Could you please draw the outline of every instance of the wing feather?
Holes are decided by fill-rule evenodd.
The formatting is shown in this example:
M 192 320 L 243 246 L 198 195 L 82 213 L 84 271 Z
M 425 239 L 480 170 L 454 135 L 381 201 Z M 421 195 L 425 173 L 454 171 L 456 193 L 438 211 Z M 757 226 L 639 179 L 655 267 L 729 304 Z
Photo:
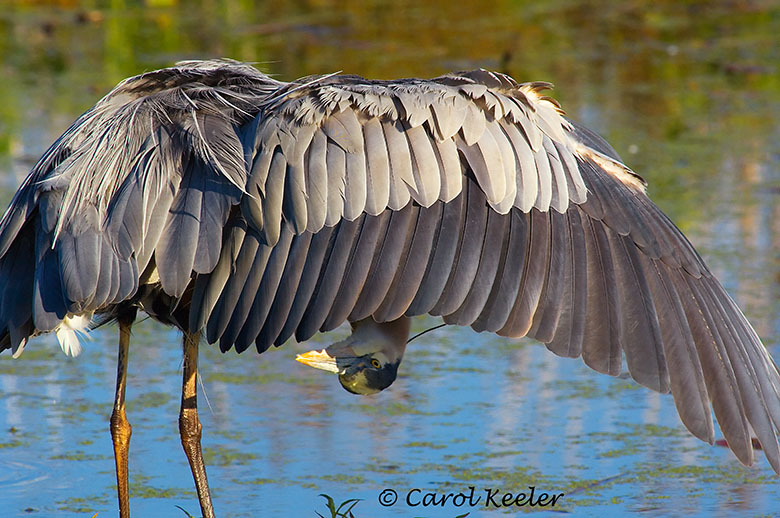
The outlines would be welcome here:
M 72 303 L 70 309 L 75 312 L 79 312 L 89 306 L 94 298 L 99 279 L 99 250 L 101 238 L 99 234 L 99 225 L 97 211 L 93 208 L 85 212 L 85 219 L 81 222 L 80 229 L 65 233 L 57 246 L 57 254 L 61 272 L 64 292 L 66 297 Z
M 516 193 L 514 205 L 524 212 L 529 212 L 534 205 L 538 192 L 539 180 L 533 152 L 528 142 L 517 127 L 502 120 L 501 127 L 511 142 L 516 161 Z
M 487 129 L 491 134 L 493 139 L 497 145 L 500 152 L 503 171 L 505 189 L 504 198 L 495 206 L 495 210 L 502 214 L 506 214 L 514 205 L 517 193 L 517 179 L 518 171 L 516 158 L 512 145 L 502 127 L 496 123 L 492 123 L 487 125 Z M 501 171 L 494 171 L 493 175 L 501 175 Z
M 233 273 L 233 268 L 242 247 L 247 230 L 246 221 L 241 217 L 235 217 L 233 220 L 221 249 L 220 257 L 214 269 L 207 275 L 199 275 L 196 281 L 191 302 L 193 309 L 190 313 L 190 332 L 200 331 L 206 323 Z
M 543 142 L 543 146 L 548 158 L 552 175 L 552 192 L 551 207 L 561 213 L 565 212 L 569 205 L 569 190 L 570 186 L 565 173 L 563 160 L 559 155 L 558 151 L 553 141 L 546 137 Z
M 407 249 L 411 236 L 409 229 L 415 223 L 418 210 L 416 206 L 410 204 L 398 211 L 391 212 L 389 223 L 378 247 L 366 281 L 363 289 L 349 317 L 350 322 L 370 317 L 377 309 L 384 299 L 389 289 L 402 256 Z
M 481 314 L 471 327 L 478 331 L 485 331 L 496 332 L 505 326 L 516 301 L 522 278 L 517 272 L 523 272 L 527 253 L 529 232 L 528 230 L 530 215 L 519 211 L 511 211 L 509 226 L 509 234 L 504 259 L 499 261 L 499 270 L 490 295 Z
M 267 247 L 261 248 L 260 237 L 255 230 L 247 225 L 245 233 L 238 230 L 239 234 L 243 233 L 239 251 L 233 260 L 232 255 L 228 256 L 230 270 L 230 274 L 224 287 L 219 293 L 219 297 L 208 319 L 206 330 L 206 338 L 209 343 L 216 343 L 223 335 L 229 323 L 239 299 L 246 286 L 250 271 L 257 257 L 261 257 L 266 253 Z M 227 347 L 232 346 L 232 340 L 226 340 L 223 344 Z
M 364 151 L 361 127 L 358 123 L 353 114 L 354 124 L 358 126 L 355 130 L 360 137 L 360 149 L 355 152 L 350 152 L 346 153 L 344 199 L 344 217 L 350 221 L 356 219 L 362 214 L 366 207 L 367 197 L 367 162 Z
M 289 252 L 274 300 L 261 330 L 256 339 L 256 345 L 259 350 L 267 350 L 279 337 L 283 328 L 289 317 L 302 276 L 306 260 L 309 253 L 312 239 L 312 235 L 309 231 L 293 237 Z
M 304 315 L 316 287 L 322 269 L 326 263 L 332 250 L 336 235 L 335 227 L 326 227 L 312 236 L 310 249 L 306 259 L 296 293 L 286 321 L 274 344 L 278 346 L 285 342 L 294 334 Z
M 232 328 L 240 330 L 235 336 L 234 347 L 239 354 L 245 350 L 258 338 L 275 298 L 288 257 L 294 233 L 292 228 L 285 226 L 282 230 L 278 243 L 271 251 L 263 268 L 253 267 L 253 271 L 262 272 L 262 278 L 256 289 L 246 288 L 244 292 L 248 294 L 247 301 L 252 300 L 250 308 L 245 312 L 238 309 L 242 307 L 241 299 L 226 332 L 228 336 L 233 335 Z M 262 344 L 258 341 L 257 345 L 258 353 L 266 350 L 270 344 Z M 243 318 L 235 318 L 242 313 L 246 316 Z
M 538 308 L 535 312 L 531 327 L 528 332 L 529 335 L 542 342 L 547 343 L 551 341 L 557 328 L 563 307 L 563 298 L 565 278 L 565 267 L 568 261 L 568 254 L 571 249 L 566 246 L 568 238 L 568 222 L 566 215 L 551 210 L 549 214 L 550 240 L 550 248 L 549 263 L 546 269 L 546 277 L 539 298 Z
M 585 242 L 584 228 L 579 209 L 572 209 L 566 213 L 568 224 L 565 246 L 567 259 L 564 263 L 564 271 L 562 275 L 563 291 L 560 302 L 562 307 L 558 323 L 551 341 L 547 342 L 547 347 L 556 354 L 567 357 L 577 357 L 581 355 L 586 323 L 587 299 L 587 250 Z
M 311 143 L 306 152 L 305 161 L 307 167 L 306 182 L 306 192 L 308 196 L 307 213 L 307 231 L 316 232 L 324 227 L 328 212 L 328 195 L 327 137 L 323 132 L 317 131 L 314 135 Z
M 618 326 L 619 340 L 624 351 L 629 371 L 636 381 L 654 390 L 665 393 L 669 391 L 669 381 L 666 359 L 663 350 L 663 342 L 654 303 L 638 257 L 638 250 L 622 236 L 608 231 L 607 236 L 615 270 L 619 311 Z
M 458 251 L 463 232 L 466 217 L 465 202 L 467 198 L 466 193 L 462 192 L 451 202 L 444 204 L 442 211 L 442 219 L 439 232 L 435 239 L 421 285 L 407 312 L 408 315 L 424 314 L 430 312 L 441 297 L 456 261 Z
M 441 297 L 430 313 L 434 315 L 448 315 L 458 309 L 462 305 L 472 286 L 479 264 L 479 260 L 484 241 L 488 213 L 488 209 L 485 197 L 474 183 L 470 183 L 466 193 L 466 214 L 462 237 L 459 243 L 452 269 Z
M 605 228 L 599 221 L 593 220 L 581 212 L 584 231 L 587 264 L 586 273 L 586 289 L 587 293 L 586 312 L 586 326 L 584 331 L 582 355 L 583 361 L 590 367 L 599 372 L 616 376 L 620 374 L 622 366 L 622 357 L 618 327 L 619 314 L 618 310 L 617 279 Z
M 212 316 L 220 319 L 213 325 L 207 326 L 207 337 L 214 338 L 219 337 L 220 349 L 225 352 L 235 345 L 239 334 L 247 319 L 267 266 L 269 258 L 277 247 L 271 247 L 255 240 L 256 235 L 247 235 L 236 263 L 236 269 L 231 281 L 235 278 L 238 282 L 231 282 L 226 287 L 225 297 L 221 298 Z
M 402 209 L 410 200 L 410 189 L 416 191 L 417 187 L 413 177 L 411 156 L 407 140 L 404 134 L 404 127 L 399 123 L 383 122 L 382 125 L 390 163 L 390 190 L 388 208 L 396 211 Z
M 363 128 L 365 148 L 367 184 L 366 213 L 375 216 L 383 212 L 388 205 L 390 193 L 390 166 L 387 145 L 379 118 L 373 117 L 364 123 Z
M 414 200 L 423 207 L 429 207 L 439 199 L 441 190 L 441 174 L 438 167 L 438 161 L 434 153 L 432 140 L 423 125 L 406 129 L 406 135 L 411 153 L 412 165 L 412 172 L 416 188 L 412 193 Z
M 642 254 L 639 254 L 654 299 L 664 347 L 664 353 L 670 365 L 675 367 L 669 369 L 670 385 L 677 409 L 683 423 L 691 432 L 703 441 L 714 443 L 714 432 L 701 363 L 695 349 L 693 336 L 680 297 L 674 288 L 668 271 L 665 265 Z
M 482 312 L 495 284 L 501 259 L 505 258 L 507 242 L 507 227 L 510 219 L 508 215 L 498 213 L 493 211 L 489 211 L 485 231 L 484 242 L 482 246 L 477 269 L 472 286 L 460 307 L 452 313 L 445 316 L 445 321 L 449 323 L 456 323 L 460 325 L 472 325 Z
M 454 198 L 460 194 L 463 182 L 460 161 L 456 145 L 452 139 L 446 139 L 446 140 L 434 142 L 434 149 L 438 163 L 439 170 L 441 173 L 441 189 L 440 200 L 445 203 L 451 203 Z
M 503 336 L 524 336 L 531 327 L 533 316 L 538 305 L 549 265 L 550 249 L 550 227 L 548 214 L 532 209 L 529 224 L 529 239 L 520 286 L 515 304 L 504 326 L 496 332 Z
M 346 219 L 342 220 L 337 229 L 333 247 L 327 262 L 323 266 L 320 276 L 307 308 L 296 331 L 296 339 L 301 342 L 314 335 L 323 325 L 329 313 L 342 281 L 348 261 L 357 245 L 359 232 L 365 218 L 351 221 Z
M 537 174 L 537 183 L 538 189 L 534 207 L 543 212 L 549 210 L 553 195 L 553 180 L 549 157 L 543 146 L 534 152 L 534 156 L 535 170 Z
M 323 326 L 327 329 L 333 329 L 345 321 L 355 305 L 369 274 L 376 255 L 380 236 L 385 234 L 389 221 L 390 211 L 385 211 L 375 217 L 367 216 L 359 234 L 357 245 L 350 257 L 345 271 L 345 275 L 327 318 Z
M 487 202 L 495 209 L 504 198 L 506 194 L 506 188 L 503 162 L 499 147 L 490 131 L 483 131 L 481 138 L 470 146 L 465 139 L 458 143 L 458 148 L 464 155 L 469 167 L 475 176 L 480 187 L 486 195 Z
M 14 357 L 18 357 L 23 351 L 27 340 L 34 330 L 32 318 L 33 312 L 33 300 L 35 276 L 35 261 L 30 260 L 35 256 L 35 240 L 31 221 L 19 229 L 12 244 L 8 247 L 8 253 L 0 258 L 0 286 L 6 287 L 4 291 L 0 292 L 0 321 L 4 329 L 0 327 L 0 336 L 7 331 L 8 341 L 6 346 L 12 349 Z
M 373 314 L 377 321 L 389 321 L 398 319 L 406 312 L 416 295 L 427 266 L 433 243 L 441 221 L 442 208 L 440 202 L 426 210 L 421 208 L 418 212 L 414 227 L 410 229 L 411 235 L 408 251 L 402 254 L 395 276 L 388 290 L 384 301 Z

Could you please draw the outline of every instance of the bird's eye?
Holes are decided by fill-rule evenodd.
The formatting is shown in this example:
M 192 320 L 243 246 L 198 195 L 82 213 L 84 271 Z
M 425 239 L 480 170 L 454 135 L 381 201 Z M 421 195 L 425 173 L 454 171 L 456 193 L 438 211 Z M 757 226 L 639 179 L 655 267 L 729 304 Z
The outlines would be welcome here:
M 377 369 L 381 367 L 381 364 L 379 360 L 375 358 L 373 358 L 372 357 L 371 362 L 372 367 L 377 368 Z

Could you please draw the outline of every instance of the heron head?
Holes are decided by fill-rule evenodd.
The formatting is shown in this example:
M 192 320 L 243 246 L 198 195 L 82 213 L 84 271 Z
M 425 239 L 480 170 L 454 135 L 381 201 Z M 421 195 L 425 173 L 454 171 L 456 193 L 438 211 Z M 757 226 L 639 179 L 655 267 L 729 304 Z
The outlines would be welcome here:
M 297 356 L 296 360 L 309 366 L 337 374 L 344 389 L 354 394 L 367 395 L 378 393 L 388 387 L 395 381 L 410 329 L 410 322 L 406 316 L 394 321 L 383 323 L 377 323 L 371 318 L 352 323 L 352 333 L 347 339 L 333 344 L 322 350 L 313 350 Z

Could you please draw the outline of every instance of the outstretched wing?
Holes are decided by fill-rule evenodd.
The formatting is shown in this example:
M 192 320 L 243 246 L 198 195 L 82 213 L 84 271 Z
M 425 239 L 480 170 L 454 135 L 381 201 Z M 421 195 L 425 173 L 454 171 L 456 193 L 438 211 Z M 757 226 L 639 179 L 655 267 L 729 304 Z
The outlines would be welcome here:
M 780 374 L 754 331 L 687 240 L 644 193 L 644 181 L 622 163 L 608 144 L 591 132 L 565 119 L 554 102 L 539 93 L 544 84 L 519 85 L 506 76 L 482 70 L 425 81 L 372 82 L 353 77 L 335 77 L 280 92 L 258 117 L 251 172 L 239 210 L 234 210 L 216 269 L 196 279 L 189 327 L 204 330 L 208 341 L 243 351 L 254 342 L 260 352 L 293 336 L 300 341 L 349 321 L 370 317 L 380 321 L 424 313 L 443 316 L 446 322 L 511 336 L 533 335 L 557 354 L 581 358 L 595 370 L 617 376 L 624 356 L 632 378 L 655 390 L 672 393 L 684 424 L 699 438 L 713 443 L 711 402 L 728 442 L 743 463 L 753 462 L 750 427 L 754 427 L 775 470 L 780 468 L 775 428 L 780 420 Z
M 510 336 L 533 335 L 559 355 L 579 357 L 597 371 L 618 375 L 624 357 L 633 379 L 658 391 L 671 391 L 684 424 L 702 440 L 714 441 L 710 402 L 731 448 L 743 463 L 752 463 L 751 425 L 774 469 L 780 472 L 780 456 L 775 431 L 780 421 L 780 374 L 748 322 L 679 231 L 644 194 L 644 181 L 627 168 L 601 138 L 565 119 L 554 102 L 539 93 L 546 84 L 516 84 L 511 78 L 483 70 L 433 79 L 378 82 L 347 76 L 314 78 L 289 84 L 275 82 L 246 66 L 227 62 L 188 63 L 128 80 L 78 120 L 42 159 L 14 200 L 0 227 L 0 346 L 20 350 L 28 335 L 57 328 L 67 315 L 110 310 L 118 302 L 141 303 L 151 290 L 188 309 L 190 330 L 204 330 L 207 340 L 242 351 L 254 342 L 260 352 L 293 336 L 301 341 L 344 322 L 373 316 L 378 321 L 425 313 L 444 316 L 445 321 Z

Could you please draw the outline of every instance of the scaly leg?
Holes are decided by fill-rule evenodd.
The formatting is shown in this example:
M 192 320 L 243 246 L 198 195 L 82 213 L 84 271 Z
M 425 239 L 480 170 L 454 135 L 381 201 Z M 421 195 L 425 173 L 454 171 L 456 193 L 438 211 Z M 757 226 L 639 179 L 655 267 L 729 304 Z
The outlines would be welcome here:
M 128 355 L 131 326 L 135 318 L 135 309 L 123 314 L 118 318 L 119 328 L 119 342 L 116 390 L 113 410 L 110 420 L 110 429 L 113 443 L 116 467 L 118 498 L 120 513 L 120 518 L 129 518 L 128 464 L 128 453 L 131 434 L 131 426 L 126 418 L 125 407 L 125 393 Z
M 185 332 L 183 341 L 184 357 L 182 395 L 181 409 L 179 419 L 179 427 L 182 444 L 188 459 L 195 482 L 203 518 L 214 518 L 214 512 L 211 500 L 201 449 L 201 434 L 202 426 L 197 415 L 197 366 L 199 333 L 193 333 Z

